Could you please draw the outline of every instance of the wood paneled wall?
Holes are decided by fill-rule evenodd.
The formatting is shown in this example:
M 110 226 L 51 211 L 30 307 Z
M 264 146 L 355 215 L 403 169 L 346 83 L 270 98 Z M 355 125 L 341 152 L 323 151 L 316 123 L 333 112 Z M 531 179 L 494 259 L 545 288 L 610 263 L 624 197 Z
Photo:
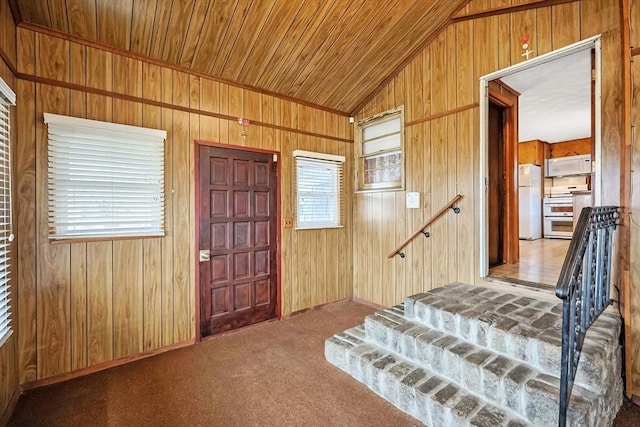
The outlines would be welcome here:
M 450 26 L 433 41 L 357 114 L 357 120 L 401 105 L 405 105 L 406 192 L 421 192 L 422 209 L 405 209 L 405 192 L 357 193 L 354 202 L 354 296 L 385 305 L 397 304 L 406 296 L 457 281 L 472 283 L 479 282 L 479 188 L 479 77 L 523 61 L 520 39 L 522 34 L 530 34 L 530 47 L 536 56 L 598 34 L 603 34 L 603 166 L 605 186 L 603 204 L 620 203 L 621 135 L 621 116 L 618 106 L 622 97 L 620 82 L 621 64 L 620 5 L 618 0 L 591 1 L 587 0 L 458 22 Z M 431 238 L 418 237 L 406 248 L 406 258 L 387 259 L 385 255 L 421 225 L 446 202 L 458 193 L 464 196 L 460 203 L 461 214 L 448 213 L 431 227 Z M 508 0 L 473 0 L 464 11 L 473 13 L 512 3 Z
M 630 330 L 632 341 L 632 354 L 633 396 L 640 397 L 640 55 L 635 55 L 631 64 L 631 122 L 633 129 L 630 151 L 630 204 L 629 208 L 630 214 L 630 235 L 629 244 L 630 250 L 629 257 L 630 263 L 629 276 L 631 295 L 631 318 L 627 326 Z M 629 0 L 629 7 L 631 46 L 635 48 L 640 47 L 640 0 Z M 635 402 L 640 403 L 636 397 Z
M 0 0 L 0 52 L 1 57 L 0 62 L 4 62 L 5 66 L 9 65 L 9 70 L 15 70 L 16 60 L 16 26 L 12 16 L 9 4 L 9 0 Z
M 0 348 L 0 424 L 5 412 L 16 392 L 19 384 L 18 379 L 17 326 L 17 320 L 15 300 L 15 292 L 14 290 L 12 306 L 13 328 L 14 332 Z M 0 77 L 16 92 L 16 80 L 12 70 L 15 69 L 16 35 L 16 29 L 7 0 L 0 0 Z M 12 116 L 11 131 L 13 154 L 18 148 L 16 144 L 16 110 L 14 107 L 11 112 Z M 16 266 L 15 257 L 16 244 L 11 249 L 14 261 L 13 265 Z M 11 278 L 11 284 L 15 286 L 15 272 Z
M 18 275 L 20 382 L 27 383 L 191 340 L 195 338 L 195 297 L 196 287 L 194 219 L 194 140 L 201 140 L 280 151 L 281 216 L 295 216 L 292 150 L 299 149 L 345 155 L 352 162 L 351 130 L 347 118 L 281 99 L 246 90 L 49 35 L 18 28 L 18 98 L 19 138 L 17 195 L 20 269 Z M 50 244 L 47 239 L 47 133 L 42 114 L 46 112 L 168 130 L 165 165 L 167 237 L 162 238 L 62 244 Z M 351 296 L 351 211 L 344 229 L 298 231 L 281 229 L 281 306 L 283 315 Z M 267 125 L 250 125 L 245 143 L 241 126 L 218 115 L 244 117 Z M 350 194 L 352 180 L 348 172 L 346 192 Z

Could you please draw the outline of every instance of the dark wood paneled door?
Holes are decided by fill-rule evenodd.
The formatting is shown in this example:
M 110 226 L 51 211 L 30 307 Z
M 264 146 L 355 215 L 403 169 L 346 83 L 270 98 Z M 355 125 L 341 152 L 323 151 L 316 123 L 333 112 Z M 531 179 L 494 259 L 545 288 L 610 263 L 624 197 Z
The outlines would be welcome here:
M 520 94 L 499 80 L 494 80 L 489 83 L 488 91 L 489 97 L 488 128 L 488 248 L 489 268 L 505 263 L 510 264 L 519 262 L 519 250 L 518 185 L 517 181 L 518 167 L 517 153 L 518 135 L 518 99 Z
M 489 214 L 488 227 L 489 267 L 493 267 L 504 263 L 504 256 L 505 200 L 505 174 L 504 147 L 504 109 L 490 101 L 489 103 L 488 126 L 488 171 L 489 175 L 488 198 L 488 210 Z
M 273 154 L 206 146 L 201 145 L 199 149 L 199 235 L 200 253 L 199 276 L 200 298 L 200 334 L 204 337 L 277 317 L 277 214 L 276 210 L 277 194 L 276 164 L 273 160 Z

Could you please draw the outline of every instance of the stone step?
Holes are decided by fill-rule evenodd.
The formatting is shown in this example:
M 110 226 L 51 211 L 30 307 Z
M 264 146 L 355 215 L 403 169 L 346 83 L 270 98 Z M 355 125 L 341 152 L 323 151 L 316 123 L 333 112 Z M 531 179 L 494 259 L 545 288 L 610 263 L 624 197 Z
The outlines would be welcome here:
M 558 322 L 561 304 L 536 300 L 489 289 L 461 284 L 452 284 L 427 293 L 407 298 L 403 304 L 379 311 L 365 318 L 365 323 L 335 335 L 324 342 L 326 358 L 399 408 L 430 426 L 451 425 L 520 425 L 557 426 L 560 365 L 560 328 Z M 621 351 L 618 341 L 620 322 L 616 316 L 605 314 L 592 327 L 587 335 L 570 403 L 568 426 L 610 426 L 622 402 Z
M 460 426 L 493 427 L 503 426 L 514 427 L 542 425 L 528 422 L 511 411 L 503 409 L 472 393 L 449 380 L 417 365 L 396 354 L 364 341 L 364 327 L 360 326 L 335 335 L 325 340 L 325 356 L 327 360 L 367 386 L 373 391 L 401 410 L 416 418 L 428 426 Z M 588 425 L 584 423 L 574 425 Z
M 432 291 L 407 298 L 404 304 L 405 313 L 401 313 L 398 306 L 389 313 L 427 327 L 460 337 L 470 343 L 526 362 L 538 370 L 559 378 L 561 370 L 561 347 L 562 303 L 534 299 L 492 289 L 458 283 L 454 283 Z M 595 392 L 600 392 L 618 377 L 617 373 L 621 372 L 621 349 L 619 345 L 620 318 L 608 312 L 602 314 L 589 330 L 585 339 L 575 383 Z M 616 377 L 612 379 L 608 376 L 612 371 Z
M 397 355 L 411 362 L 417 366 L 449 380 L 483 398 L 488 402 L 510 410 L 537 425 L 557 425 L 559 386 L 559 379 L 539 370 L 527 363 L 474 344 L 454 335 L 409 321 L 400 316 L 401 306 L 390 309 L 379 311 L 365 318 L 363 341 L 367 342 L 384 352 Z M 574 384 L 571 403 L 577 418 L 581 420 L 589 420 L 590 414 L 597 412 L 602 419 L 613 419 L 617 411 L 615 394 L 595 393 Z M 621 393 L 622 382 L 621 377 L 615 389 Z M 592 423 L 583 425 L 596 425 Z

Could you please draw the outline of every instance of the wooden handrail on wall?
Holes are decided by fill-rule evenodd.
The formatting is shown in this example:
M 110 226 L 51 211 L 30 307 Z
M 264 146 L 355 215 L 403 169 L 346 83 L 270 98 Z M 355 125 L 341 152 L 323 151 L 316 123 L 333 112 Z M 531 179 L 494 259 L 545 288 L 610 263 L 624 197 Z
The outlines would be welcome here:
M 404 252 L 399 252 L 409 244 L 414 238 L 420 234 L 424 234 L 426 238 L 431 235 L 423 230 L 430 225 L 441 216 L 449 209 L 452 208 L 457 215 L 460 211 L 460 208 L 453 206 L 464 196 L 458 194 L 445 205 L 414 233 L 406 240 L 400 245 L 392 252 L 388 254 L 388 258 L 391 258 L 398 254 L 401 258 L 405 257 Z

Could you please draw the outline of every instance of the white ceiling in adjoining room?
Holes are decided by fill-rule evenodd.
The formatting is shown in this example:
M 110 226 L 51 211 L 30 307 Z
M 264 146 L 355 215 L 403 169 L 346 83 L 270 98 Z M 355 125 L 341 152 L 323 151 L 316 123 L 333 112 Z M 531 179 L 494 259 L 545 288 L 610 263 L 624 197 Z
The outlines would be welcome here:
M 519 141 L 526 141 L 537 139 L 551 143 L 590 137 L 591 133 L 591 54 L 590 50 L 584 50 L 501 78 L 502 81 L 520 93 L 519 102 Z

